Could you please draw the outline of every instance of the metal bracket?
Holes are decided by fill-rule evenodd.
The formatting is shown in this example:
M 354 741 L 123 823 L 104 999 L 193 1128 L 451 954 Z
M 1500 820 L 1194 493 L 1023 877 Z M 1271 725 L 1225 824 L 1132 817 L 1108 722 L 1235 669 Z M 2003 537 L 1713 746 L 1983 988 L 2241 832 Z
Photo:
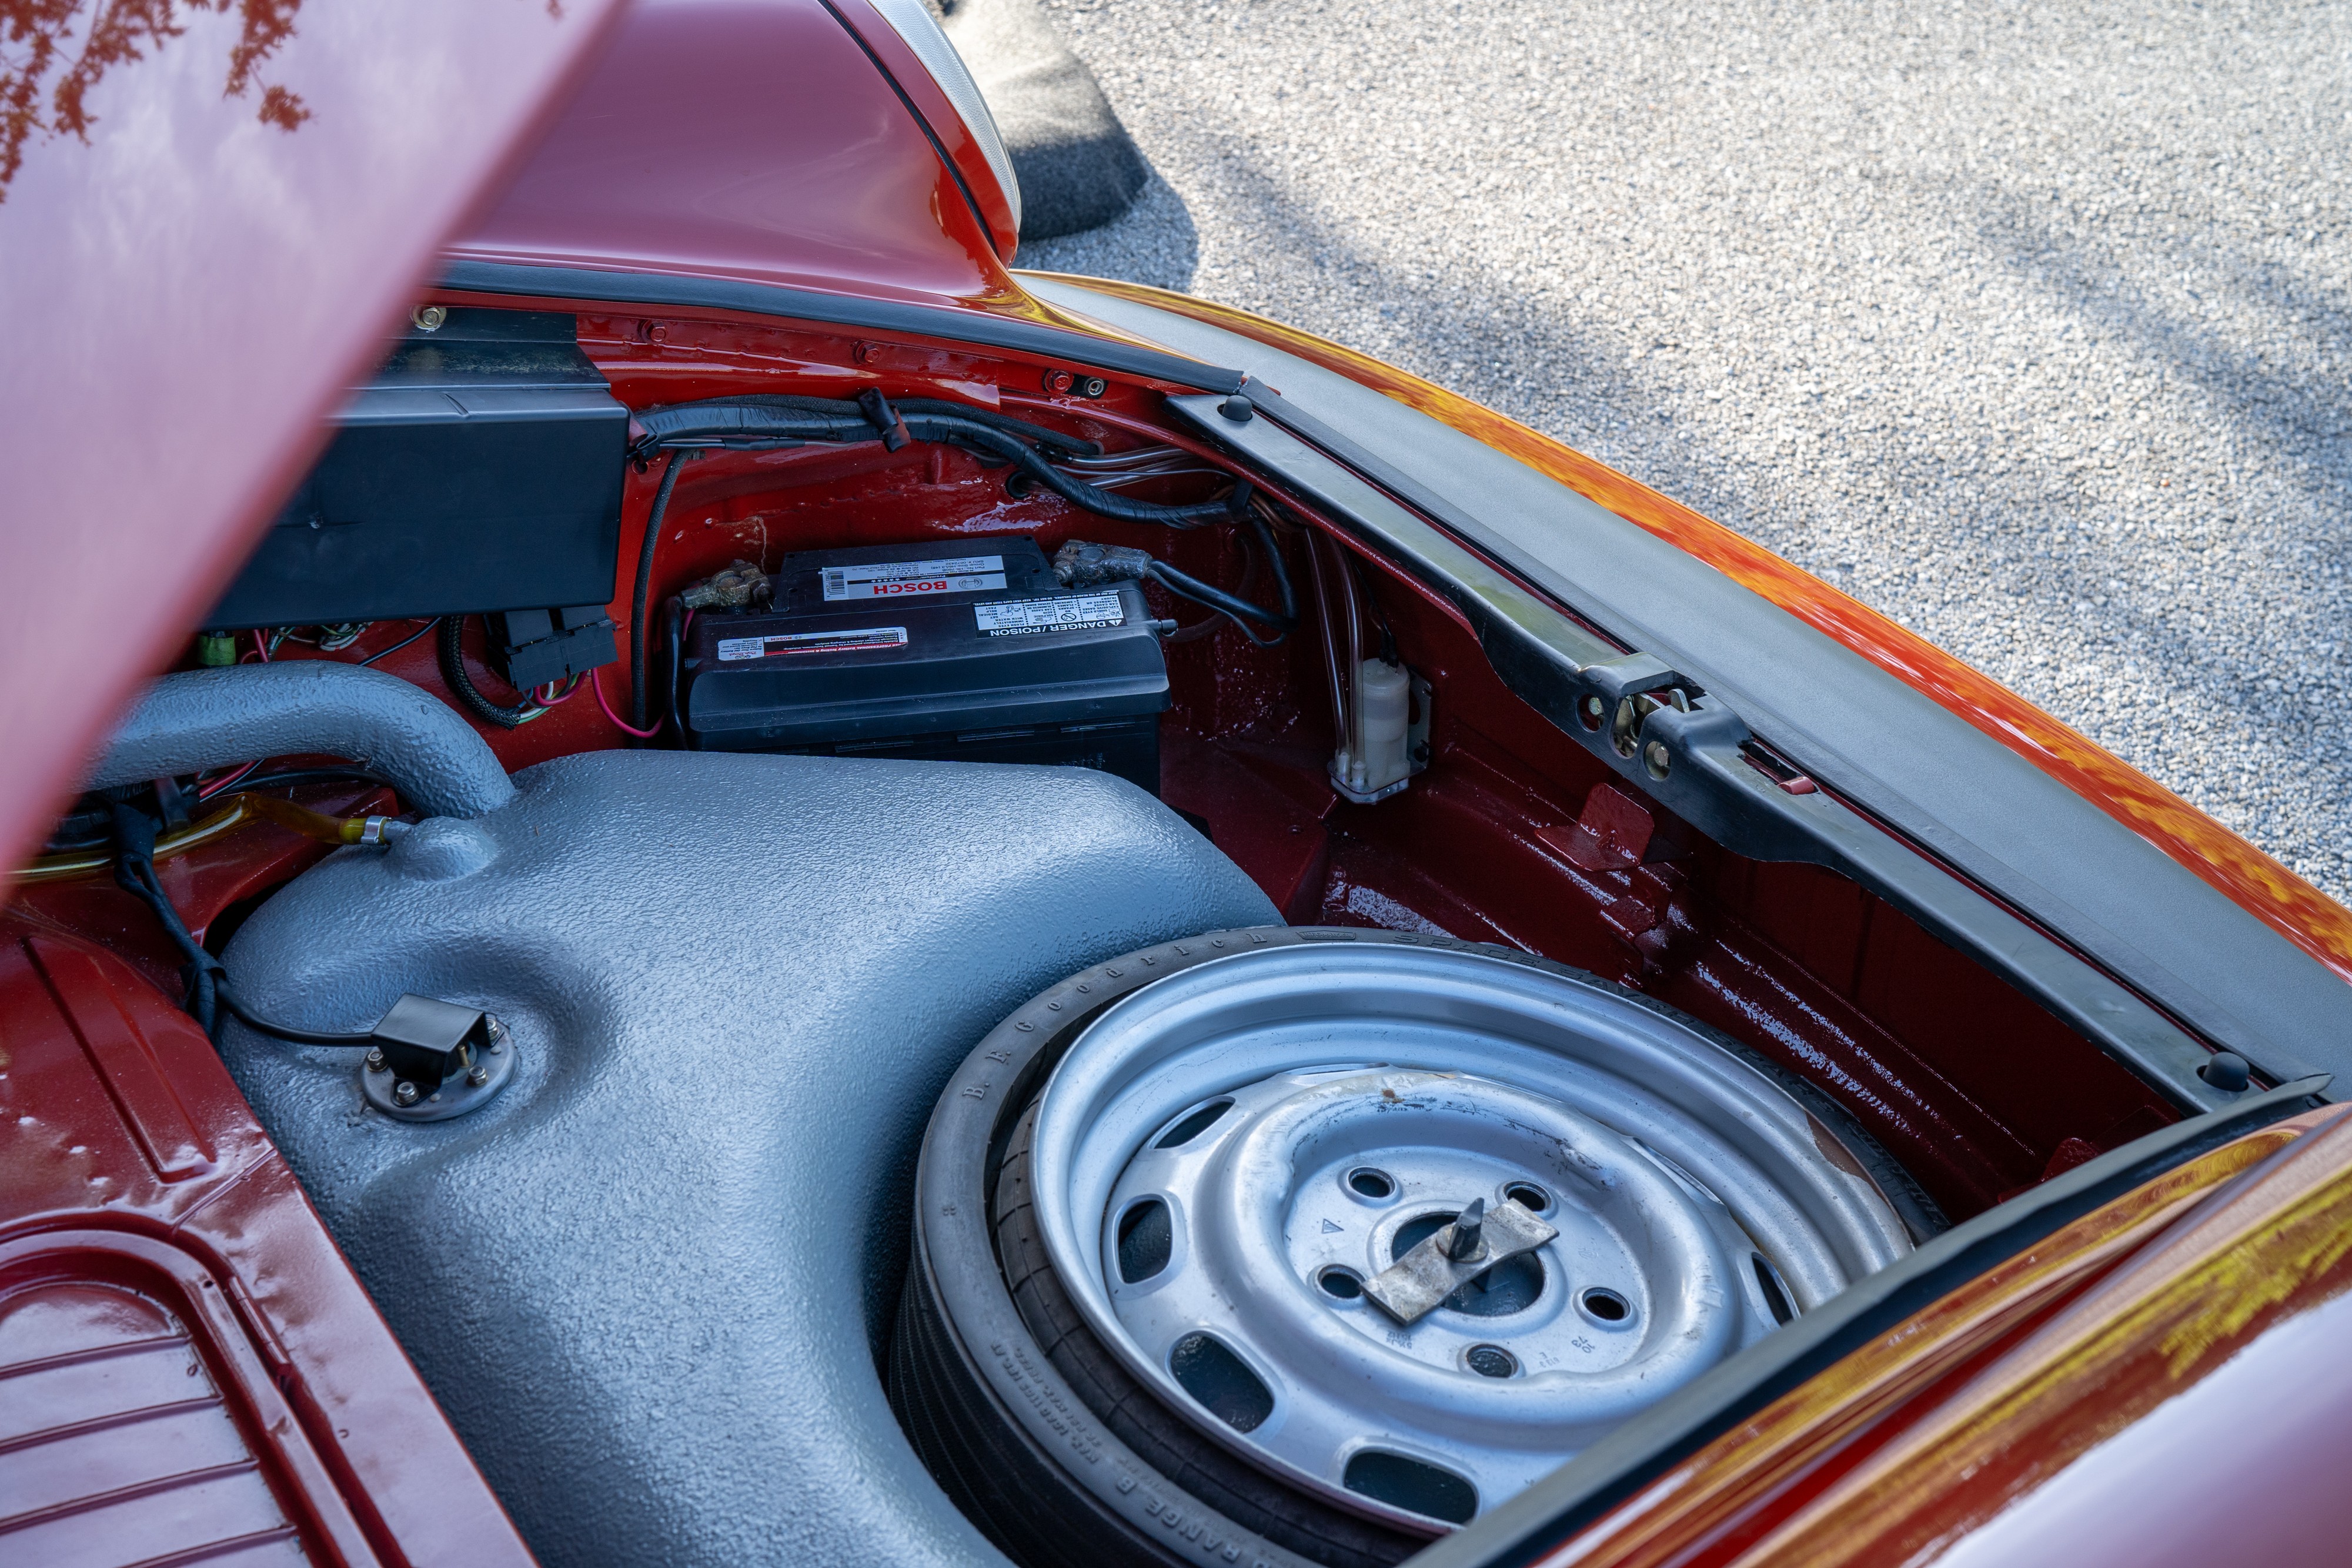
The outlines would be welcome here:
M 1482 1199 L 1474 1199 L 1454 1220 L 1421 1242 L 1386 1270 L 1363 1284 L 1363 1294 L 1401 1323 L 1411 1325 L 1462 1287 L 1478 1280 L 1496 1265 L 1552 1240 L 1559 1232 L 1515 1199 L 1486 1211 Z

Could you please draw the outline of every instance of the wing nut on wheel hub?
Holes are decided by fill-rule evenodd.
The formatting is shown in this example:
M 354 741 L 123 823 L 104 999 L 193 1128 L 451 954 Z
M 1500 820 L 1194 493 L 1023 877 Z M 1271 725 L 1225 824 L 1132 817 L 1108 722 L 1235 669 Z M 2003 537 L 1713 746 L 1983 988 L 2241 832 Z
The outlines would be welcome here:
M 1486 1213 L 1484 1197 L 1475 1197 L 1451 1222 L 1411 1249 L 1400 1260 L 1362 1284 L 1362 1293 L 1401 1323 L 1410 1325 L 1443 1303 L 1460 1288 L 1481 1283 L 1495 1266 L 1534 1250 L 1559 1233 L 1516 1200 L 1506 1201 L 1491 1214 Z

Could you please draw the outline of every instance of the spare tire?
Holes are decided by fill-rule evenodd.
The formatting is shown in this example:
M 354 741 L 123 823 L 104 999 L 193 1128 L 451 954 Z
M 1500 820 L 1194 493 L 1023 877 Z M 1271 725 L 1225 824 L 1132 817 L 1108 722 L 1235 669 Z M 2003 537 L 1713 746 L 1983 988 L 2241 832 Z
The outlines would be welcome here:
M 1498 1503 L 1626 1416 L 1894 1257 L 1942 1221 L 1893 1160 L 1819 1091 L 1652 998 L 1525 953 L 1436 937 L 1369 930 L 1264 927 L 1209 934 L 1117 958 L 1055 985 L 992 1030 L 950 1082 L 927 1131 L 918 1178 L 914 1248 L 887 1368 L 891 1403 L 924 1463 L 980 1528 L 1029 1568 L 1262 1563 L 1273 1568 L 1381 1568 Z M 1487 1270 L 1408 1325 L 1364 1300 L 1363 1283 L 1454 1218 L 1474 1195 L 1542 1218 L 1553 1239 Z

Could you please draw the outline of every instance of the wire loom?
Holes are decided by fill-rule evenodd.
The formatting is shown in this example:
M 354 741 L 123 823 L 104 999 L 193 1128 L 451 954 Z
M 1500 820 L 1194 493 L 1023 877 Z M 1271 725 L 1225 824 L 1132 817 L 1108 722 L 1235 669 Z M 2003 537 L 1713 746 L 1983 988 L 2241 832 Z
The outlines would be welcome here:
M 908 399 L 895 404 L 871 388 L 854 402 L 778 395 L 732 398 L 678 404 L 638 413 L 632 424 L 631 456 L 643 466 L 659 451 L 686 449 L 767 450 L 809 444 L 852 444 L 877 441 L 892 453 L 915 440 L 961 446 L 983 458 L 1007 463 L 1078 507 L 1118 520 L 1185 528 L 1244 516 L 1253 490 L 1247 479 L 1237 480 L 1234 491 L 1214 501 L 1173 507 L 1134 501 L 1074 477 L 1049 463 L 1044 452 L 1081 459 L 1101 456 L 1099 444 L 1037 425 L 941 400 Z

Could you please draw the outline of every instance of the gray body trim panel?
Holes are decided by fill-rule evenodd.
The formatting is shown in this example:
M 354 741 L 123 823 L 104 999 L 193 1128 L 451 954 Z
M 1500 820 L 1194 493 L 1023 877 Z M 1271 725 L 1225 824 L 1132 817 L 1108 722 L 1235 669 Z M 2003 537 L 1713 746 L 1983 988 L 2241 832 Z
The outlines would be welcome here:
M 1463 539 L 1627 644 L 1661 658 L 1718 695 L 1768 743 L 1944 862 L 2097 962 L 2216 1045 L 2237 1051 L 2279 1080 L 2352 1067 L 2352 990 L 2320 964 L 2127 828 L 1983 732 L 1719 571 L 1513 459 L 1375 391 L 1276 349 L 1169 311 L 1042 277 L 1024 280 L 1045 300 L 1181 351 L 1237 365 L 1280 392 L 1270 411 L 1342 460 L 1427 511 Z

